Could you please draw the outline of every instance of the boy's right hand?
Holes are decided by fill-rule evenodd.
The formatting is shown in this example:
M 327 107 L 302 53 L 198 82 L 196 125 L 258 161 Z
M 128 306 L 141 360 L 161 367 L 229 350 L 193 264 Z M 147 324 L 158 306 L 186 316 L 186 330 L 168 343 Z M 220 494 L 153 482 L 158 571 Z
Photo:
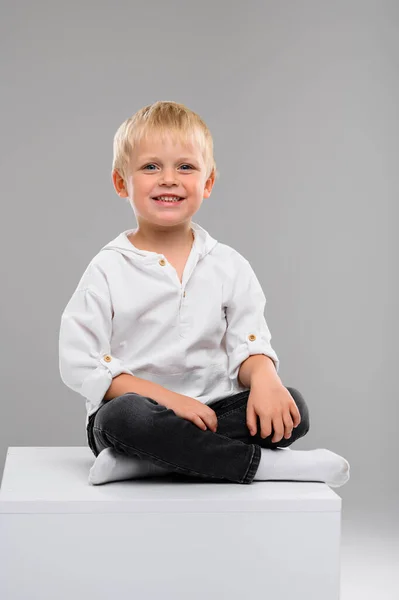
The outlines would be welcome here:
M 217 417 L 215 411 L 207 405 L 191 397 L 180 394 L 176 394 L 174 398 L 163 404 L 174 411 L 176 415 L 190 421 L 199 427 L 200 429 L 205 430 L 208 428 L 214 432 L 217 430 Z

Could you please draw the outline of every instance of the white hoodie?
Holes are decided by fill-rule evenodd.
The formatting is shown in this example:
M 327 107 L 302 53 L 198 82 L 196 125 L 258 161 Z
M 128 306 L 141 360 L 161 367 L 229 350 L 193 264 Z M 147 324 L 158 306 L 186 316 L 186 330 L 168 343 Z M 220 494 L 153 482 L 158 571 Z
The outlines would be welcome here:
M 59 336 L 59 367 L 63 383 L 86 399 L 86 427 L 90 416 L 96 411 L 115 376 L 126 373 L 157 383 L 172 391 L 192 397 L 206 404 L 247 389 L 237 380 L 240 364 L 251 355 L 264 354 L 272 358 L 278 373 L 279 360 L 270 343 L 271 335 L 264 316 L 266 300 L 259 282 L 248 261 L 233 248 L 216 240 L 197 223 L 190 222 L 195 237 L 181 283 L 174 268 L 162 254 L 136 248 L 127 237 L 134 229 L 125 230 L 103 247 L 89 263 L 62 315 Z

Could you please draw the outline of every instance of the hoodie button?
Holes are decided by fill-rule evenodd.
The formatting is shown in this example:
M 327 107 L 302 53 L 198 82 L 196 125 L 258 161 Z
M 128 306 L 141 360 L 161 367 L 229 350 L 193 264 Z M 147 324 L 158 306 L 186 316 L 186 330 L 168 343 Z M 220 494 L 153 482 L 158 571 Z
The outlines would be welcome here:
M 251 333 L 248 337 L 249 340 L 252 341 L 256 340 L 256 335 L 252 334 Z
M 104 361 L 109 362 L 113 359 L 112 358 L 110 355 L 104 355 Z
M 166 265 L 166 261 L 164 259 L 160 259 L 159 262 L 159 263 L 161 266 L 165 266 Z

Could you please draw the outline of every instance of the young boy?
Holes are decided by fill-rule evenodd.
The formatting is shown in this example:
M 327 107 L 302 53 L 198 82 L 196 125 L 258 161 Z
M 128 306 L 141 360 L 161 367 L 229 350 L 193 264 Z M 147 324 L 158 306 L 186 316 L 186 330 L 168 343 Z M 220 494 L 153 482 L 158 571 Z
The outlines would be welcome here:
M 266 299 L 249 261 L 231 247 L 218 241 L 192 219 L 204 200 L 210 197 L 216 176 L 212 137 L 203 119 L 182 104 L 161 101 L 143 108 L 121 125 L 114 138 L 113 183 L 117 194 L 130 202 L 139 227 L 126 230 L 104 246 L 89 263 L 63 313 L 59 339 L 59 362 L 62 381 L 86 399 L 88 444 L 96 458 L 88 478 L 91 484 L 168 473 L 247 484 L 255 480 L 300 480 L 323 481 L 336 488 L 349 480 L 349 465 L 345 459 L 328 450 L 293 451 L 287 447 L 309 431 L 309 411 L 301 394 L 293 388 L 285 388 L 278 375 L 280 361 L 270 343 L 271 337 L 264 315 Z

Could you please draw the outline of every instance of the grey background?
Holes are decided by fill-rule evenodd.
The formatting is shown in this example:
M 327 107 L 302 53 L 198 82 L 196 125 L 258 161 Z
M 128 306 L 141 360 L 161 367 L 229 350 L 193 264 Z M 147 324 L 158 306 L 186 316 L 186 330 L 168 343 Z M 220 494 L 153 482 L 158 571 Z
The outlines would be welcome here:
M 311 432 L 295 444 L 295 449 L 327 448 L 345 457 L 351 464 L 351 480 L 336 492 L 343 498 L 343 523 L 371 540 L 398 530 L 398 312 L 399 4 L 393 1 L 187 2 L 17 2 L 2 0 L 0 22 L 1 113 L 1 320 L 2 342 L 1 361 L 0 474 L 8 446 L 86 445 L 84 399 L 64 386 L 58 372 L 58 337 L 61 314 L 89 261 L 103 245 L 125 229 L 136 226 L 133 209 L 115 194 L 111 181 L 112 139 L 118 126 L 141 107 L 157 100 L 176 100 L 199 112 L 212 131 L 220 178 L 194 218 L 217 239 L 238 249 L 251 263 L 267 296 L 266 317 L 281 364 L 280 375 L 285 385 L 298 388 L 309 404 Z M 390 554 L 397 551 L 398 536 L 393 538 Z

